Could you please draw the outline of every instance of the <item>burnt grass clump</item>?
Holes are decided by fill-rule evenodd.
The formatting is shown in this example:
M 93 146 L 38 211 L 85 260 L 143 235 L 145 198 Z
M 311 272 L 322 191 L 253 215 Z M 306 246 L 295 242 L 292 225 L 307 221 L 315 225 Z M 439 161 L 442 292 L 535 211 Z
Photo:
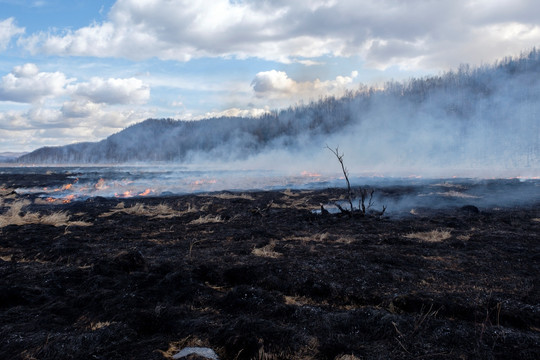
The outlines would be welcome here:
M 339 200 L 344 190 L 328 189 L 309 191 L 231 192 L 178 196 L 125 199 L 96 198 L 65 204 L 48 205 L 35 201 L 23 209 L 29 212 L 66 212 L 72 221 L 60 226 L 38 224 L 8 225 L 0 228 L 0 359 L 169 359 L 184 347 L 209 346 L 223 359 L 536 359 L 540 358 L 540 209 L 538 205 L 496 209 L 492 208 L 459 207 L 386 217 L 352 217 L 313 213 L 321 204 Z M 30 197 L 7 192 L 0 213 L 5 212 L 11 202 Z M 142 204 L 146 211 L 126 211 Z

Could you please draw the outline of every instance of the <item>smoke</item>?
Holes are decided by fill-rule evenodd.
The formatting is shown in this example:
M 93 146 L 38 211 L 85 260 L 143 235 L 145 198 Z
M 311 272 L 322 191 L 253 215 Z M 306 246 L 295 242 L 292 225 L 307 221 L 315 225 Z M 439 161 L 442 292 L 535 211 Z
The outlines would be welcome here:
M 330 97 L 253 118 L 218 118 L 192 122 L 168 120 L 149 120 L 126 129 L 98 143 L 77 144 L 58 148 L 44 148 L 20 158 L 20 162 L 97 163 L 170 162 L 201 165 L 207 168 L 258 169 L 297 173 L 303 170 L 320 172 L 337 173 L 340 169 L 332 154 L 324 149 L 326 144 L 333 148 L 338 146 L 345 155 L 345 163 L 353 175 L 367 175 L 445 177 L 449 176 L 492 177 L 539 176 L 540 162 L 540 77 L 540 52 L 534 50 L 517 58 L 507 58 L 493 65 L 476 68 L 465 66 L 442 75 L 385 84 L 384 90 L 364 88 L 338 99 Z
M 338 145 L 345 156 L 345 162 L 351 172 L 359 174 L 383 174 L 391 176 L 420 175 L 430 177 L 510 177 L 521 176 L 536 177 L 540 175 L 540 110 L 539 53 L 535 51 L 516 59 L 506 59 L 495 66 L 472 69 L 464 65 L 457 71 L 430 78 L 412 80 L 405 83 L 388 83 L 384 91 L 367 90 L 357 94 L 349 102 L 344 102 L 341 111 L 353 119 L 341 125 L 331 134 L 320 134 L 309 139 L 297 138 L 299 142 L 288 146 L 292 151 L 282 154 L 280 144 L 268 154 L 254 158 L 264 163 L 273 160 L 275 164 L 286 164 L 293 168 L 303 163 L 319 171 L 327 171 L 331 168 L 340 169 L 331 154 L 324 150 L 325 143 L 334 148 Z
M 331 188 L 345 188 L 345 180 L 336 176 L 304 171 L 288 175 L 280 171 L 236 170 L 190 166 L 169 165 L 156 166 L 94 166 L 72 167 L 18 167 L 0 168 L 0 177 L 10 180 L 16 192 L 23 195 L 31 194 L 39 204 L 63 204 L 75 201 L 83 201 L 97 197 L 136 198 L 222 191 L 280 190 L 291 189 L 309 190 Z M 467 205 L 469 209 L 476 207 L 481 211 L 491 212 L 510 207 L 538 206 L 540 199 L 537 194 L 540 184 L 540 179 L 441 179 L 373 177 L 352 177 L 350 179 L 355 191 L 357 186 L 374 191 L 373 199 L 366 199 L 366 205 L 372 204 L 368 211 L 380 211 L 385 207 L 385 215 L 393 217 L 412 216 L 431 216 L 439 210 L 459 209 Z M 328 210 L 338 212 L 334 202 L 337 198 L 316 196 L 328 202 L 324 207 Z M 311 203 L 312 211 L 320 210 L 319 205 Z M 353 201 L 355 207 L 359 207 L 359 198 Z

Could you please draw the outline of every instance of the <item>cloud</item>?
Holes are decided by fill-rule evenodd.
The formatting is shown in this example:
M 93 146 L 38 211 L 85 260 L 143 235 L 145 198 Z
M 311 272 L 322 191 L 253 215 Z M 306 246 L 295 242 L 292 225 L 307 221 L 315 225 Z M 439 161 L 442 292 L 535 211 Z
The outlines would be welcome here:
M 31 103 L 43 100 L 48 97 L 60 96 L 64 94 L 66 85 L 74 80 L 72 79 L 67 79 L 63 73 L 57 72 L 52 73 L 48 72 L 40 72 L 35 64 L 28 63 L 24 65 L 14 67 L 12 72 L 2 77 L 0 81 L 0 101 L 11 101 L 25 103 Z
M 135 78 L 120 79 L 114 78 L 105 79 L 94 77 L 88 82 L 77 84 L 73 86 L 74 95 L 85 98 L 95 103 L 120 104 L 143 104 L 147 102 L 150 96 L 150 88 L 140 80 Z
M 540 43 L 540 27 L 535 14 L 540 13 L 540 2 L 532 0 L 502 0 L 498 1 L 476 0 L 459 0 L 446 2 L 417 0 L 403 1 L 348 0 L 336 1 L 325 0 L 283 1 L 239 1 L 215 0 L 211 4 L 188 0 L 171 1 L 167 0 L 140 1 L 134 0 L 118 0 L 110 10 L 107 21 L 93 23 L 81 28 L 60 33 L 51 31 L 32 34 L 19 42 L 32 51 L 49 54 L 140 59 L 156 57 L 183 61 L 203 57 L 235 57 L 241 59 L 255 57 L 287 63 L 298 62 L 308 65 L 316 63 L 318 58 L 324 55 L 337 56 L 362 56 L 369 66 L 383 69 L 393 65 L 408 68 L 426 67 L 430 68 L 455 66 L 462 62 L 474 62 L 489 61 L 501 56 L 501 48 L 507 53 L 514 53 Z
M 102 109 L 102 105 L 86 100 L 80 101 L 71 101 L 65 102 L 62 106 L 60 110 L 64 117 L 69 118 L 86 118 L 91 116 L 97 113 Z
M 287 96 L 289 94 L 298 92 L 298 83 L 289 78 L 285 72 L 281 71 L 271 70 L 272 71 L 259 72 L 255 77 L 252 83 L 253 88 L 257 96 L 261 97 L 267 94 L 275 94 L 283 96 Z
M 147 102 L 150 96 L 150 87 L 138 78 L 110 78 L 106 79 L 94 77 L 87 82 L 76 83 L 76 79 L 72 78 L 68 79 L 65 74 L 58 72 L 40 72 L 36 64 L 28 63 L 21 66 L 15 66 L 11 72 L 0 79 L 0 101 L 10 101 L 24 103 L 33 103 L 41 101 L 47 98 L 58 98 L 65 95 L 84 99 L 93 103 L 116 104 L 143 104 Z
M 16 27 L 14 18 L 10 18 L 0 21 L 0 51 L 6 50 L 12 38 L 17 35 L 23 34 L 25 32 L 25 28 Z
M 11 151 L 30 151 L 42 146 L 54 146 L 76 142 L 93 141 L 98 141 L 133 124 L 155 116 L 153 111 L 111 108 L 103 105 L 88 103 L 67 102 L 61 109 L 49 108 L 38 106 L 32 107 L 26 111 L 16 111 L 0 112 L 0 134 L 5 134 L 0 139 L 0 146 Z
M 94 77 L 85 82 L 80 82 L 60 72 L 41 72 L 36 64 L 29 63 L 12 68 L 11 72 L 0 79 L 0 104 L 7 101 L 20 103 L 19 110 L 0 111 L 0 130 L 12 139 L 0 142 L 0 145 L 14 151 L 29 151 L 40 145 L 56 145 L 84 141 L 97 141 L 130 125 L 156 115 L 154 110 L 138 109 L 133 105 L 145 104 L 150 98 L 150 87 L 138 78 L 105 78 Z M 31 135 L 34 148 L 28 148 L 29 142 L 23 138 Z M 13 104 L 5 104 L 9 108 L 14 108 Z
M 278 99 L 280 98 L 301 100 L 299 99 L 316 98 L 321 96 L 334 95 L 336 96 L 343 95 L 345 91 L 356 87 L 353 83 L 354 79 L 358 76 L 358 72 L 354 71 L 348 76 L 338 76 L 332 80 L 322 81 L 316 78 L 314 81 L 298 82 L 288 77 L 286 72 L 274 70 L 262 72 L 257 73 L 251 84 L 257 98 L 263 98 Z

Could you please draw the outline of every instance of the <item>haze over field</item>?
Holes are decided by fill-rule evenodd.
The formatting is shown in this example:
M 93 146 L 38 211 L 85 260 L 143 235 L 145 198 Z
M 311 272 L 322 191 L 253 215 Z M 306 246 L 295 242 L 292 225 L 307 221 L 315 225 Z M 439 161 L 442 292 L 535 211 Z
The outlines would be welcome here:
M 529 51 L 540 43 L 540 29 L 537 15 L 540 4 L 532 0 L 427 2 L 423 1 L 355 1 L 311 0 L 290 2 L 276 1 L 206 1 L 125 0 L 79 1 L 39 0 L 0 0 L 0 152 L 28 152 L 43 146 L 57 146 L 83 141 L 98 141 L 129 126 L 149 118 L 198 119 L 225 116 L 256 116 L 328 96 L 341 96 L 348 91 L 357 91 L 363 84 L 379 88 L 392 79 L 400 81 L 414 77 L 435 76 L 466 63 L 477 66 Z
M 536 176 L 540 165 L 540 82 L 538 76 L 540 69 L 540 52 L 534 50 L 517 58 L 507 58 L 494 65 L 474 69 L 467 66 L 436 76 L 385 84 L 385 90 L 364 88 L 340 98 L 328 97 L 318 101 L 253 118 L 225 117 L 189 122 L 168 119 L 150 120 L 132 126 L 100 142 L 39 149 L 18 159 L 25 163 L 98 163 L 171 162 L 190 164 L 236 162 L 235 169 L 257 164 L 264 168 L 282 170 L 304 168 L 319 171 L 328 169 L 329 152 L 323 149 L 325 143 L 340 147 L 347 155 L 347 163 L 353 171 L 408 175 L 412 173 L 433 175 L 516 176 Z

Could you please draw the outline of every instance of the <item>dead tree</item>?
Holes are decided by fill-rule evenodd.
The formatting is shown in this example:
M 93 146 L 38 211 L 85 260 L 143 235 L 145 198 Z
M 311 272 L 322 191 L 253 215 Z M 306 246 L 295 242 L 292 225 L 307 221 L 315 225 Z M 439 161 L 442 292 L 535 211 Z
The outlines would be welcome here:
M 361 211 L 363 215 L 365 215 L 367 210 L 368 210 L 374 205 L 373 198 L 374 191 L 373 189 L 369 190 L 367 188 L 363 188 L 361 189 L 360 190 L 360 194 L 361 196 L 359 202 L 359 208 Z M 368 196 L 369 194 L 369 198 L 367 207 L 366 208 L 365 202 Z
M 333 149 L 326 145 L 326 148 L 334 154 L 338 160 L 341 166 L 347 185 L 347 198 L 349 205 L 350 209 L 345 209 L 339 204 L 335 202 L 335 206 L 339 209 L 342 214 L 346 214 L 352 217 L 355 212 L 353 204 L 354 193 L 351 187 L 348 175 L 349 175 L 348 171 L 344 164 L 343 158 L 344 154 L 339 152 L 339 146 Z M 358 191 L 360 192 L 360 197 L 359 201 L 358 212 L 361 216 L 365 216 L 367 211 L 374 205 L 373 196 L 375 190 L 373 189 L 362 188 Z M 383 215 L 386 209 L 386 206 L 383 206 L 382 212 L 380 212 L 379 216 Z M 367 208 L 366 205 L 366 199 L 367 201 Z M 324 209 L 321 204 L 321 208 Z
M 343 172 L 347 185 L 347 199 L 349 203 L 350 209 L 350 216 L 352 216 L 354 210 L 353 203 L 353 193 L 348 176 L 348 171 L 344 164 L 343 160 L 344 154 L 339 152 L 339 147 L 335 147 L 337 148 L 335 150 L 326 145 L 326 148 L 332 152 L 336 157 L 340 163 Z M 337 207 L 341 210 L 340 211 L 344 212 L 340 205 Z

